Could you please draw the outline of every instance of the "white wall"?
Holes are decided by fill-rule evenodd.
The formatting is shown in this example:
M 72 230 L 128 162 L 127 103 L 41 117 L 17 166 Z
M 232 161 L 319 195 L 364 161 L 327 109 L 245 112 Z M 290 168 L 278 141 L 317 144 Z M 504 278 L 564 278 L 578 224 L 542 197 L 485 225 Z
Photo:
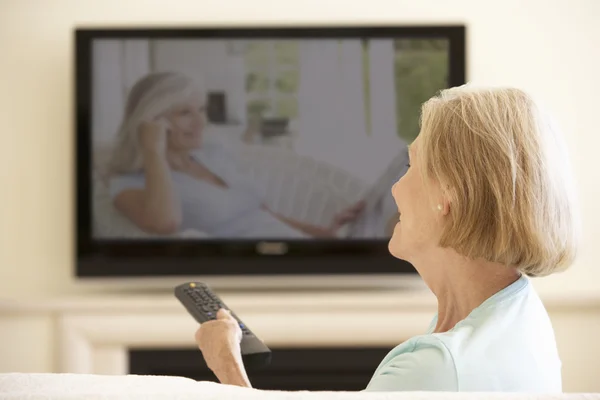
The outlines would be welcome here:
M 149 41 L 140 39 L 128 40 L 121 40 L 103 39 L 94 42 L 92 46 L 92 56 L 93 60 L 92 69 L 92 141 L 97 142 L 112 142 L 117 133 L 121 122 L 126 103 L 127 94 L 136 81 L 150 72 L 150 50 Z
M 584 226 L 584 243 L 580 257 L 571 271 L 537 282 L 541 290 L 562 290 L 593 293 L 600 291 L 600 272 L 594 251 L 600 242 L 600 209 L 597 205 L 600 188 L 600 170 L 596 162 L 600 140 L 596 120 L 600 82 L 600 23 L 600 2 L 593 0 L 531 0 L 524 2 L 513 0 L 498 2 L 474 0 L 437 1 L 374 0 L 369 2 L 334 0 L 322 3 L 318 0 L 305 0 L 301 2 L 239 1 L 234 8 L 230 2 L 174 0 L 168 3 L 137 0 L 122 3 L 116 0 L 105 1 L 59 0 L 43 3 L 32 0 L 3 0 L 0 7 L 0 50 L 2 48 L 0 106 L 4 144 L 0 147 L 0 186 L 2 190 L 0 213 L 0 294 L 19 297 L 22 290 L 34 284 L 44 293 L 82 292 L 82 288 L 72 276 L 72 197 L 73 89 L 72 29 L 79 25 L 188 25 L 268 22 L 275 24 L 298 22 L 317 24 L 366 22 L 383 24 L 464 23 L 468 24 L 468 78 L 475 83 L 517 85 L 540 95 L 554 112 L 567 137 L 579 182 Z
M 596 0 L 506 0 L 502 1 L 462 0 L 374 0 L 367 2 L 355 0 L 305 0 L 297 2 L 259 0 L 230 2 L 202 0 L 173 0 L 169 2 L 141 0 L 120 1 L 58 0 L 43 2 L 32 0 L 3 0 L 0 4 L 0 110 L 3 143 L 0 149 L 0 297 L 42 296 L 107 290 L 101 285 L 80 285 L 72 276 L 73 247 L 72 214 L 73 203 L 72 120 L 73 86 L 72 29 L 78 25 L 188 25 L 267 22 L 279 25 L 297 22 L 314 24 L 367 22 L 385 24 L 468 23 L 468 79 L 476 83 L 514 85 L 527 89 L 543 98 L 566 133 L 579 184 L 584 226 L 584 241 L 580 257 L 571 271 L 536 282 L 540 290 L 570 293 L 600 293 L 600 273 L 596 251 L 600 244 L 600 169 L 596 163 L 600 137 L 596 121 L 600 86 L 600 2 Z M 562 341 L 563 349 L 574 349 L 568 354 L 584 354 L 586 340 L 596 340 L 583 330 L 586 325 L 580 320 L 582 329 Z M 596 314 L 584 318 L 599 319 Z M 560 332 L 573 332 L 565 327 Z
M 389 39 L 371 41 L 369 45 L 369 69 L 370 95 L 365 98 L 363 82 L 363 43 L 357 39 L 341 40 L 299 41 L 298 133 L 294 143 L 294 150 L 299 153 L 329 163 L 350 173 L 370 185 L 379 181 L 393 159 L 406 148 L 406 143 L 397 136 L 394 61 L 393 41 Z M 366 103 L 372 111 L 372 117 L 367 128 Z M 404 160 L 403 165 L 409 160 Z
M 207 40 L 197 41 L 183 40 L 179 41 L 167 40 L 156 40 L 154 44 L 154 67 L 156 71 L 178 71 L 194 79 L 204 91 L 224 91 L 226 95 L 228 117 L 233 121 L 246 121 L 245 91 L 245 66 L 243 56 L 229 54 L 226 43 L 222 40 Z

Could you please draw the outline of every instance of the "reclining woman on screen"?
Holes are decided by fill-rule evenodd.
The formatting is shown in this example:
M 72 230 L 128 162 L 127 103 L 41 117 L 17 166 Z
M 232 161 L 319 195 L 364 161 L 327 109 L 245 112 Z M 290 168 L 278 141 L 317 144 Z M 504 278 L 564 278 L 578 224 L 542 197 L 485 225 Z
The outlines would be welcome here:
M 399 212 L 388 247 L 392 255 L 411 262 L 437 298 L 437 312 L 427 330 L 397 346 L 382 360 L 366 389 L 370 391 L 490 391 L 556 393 L 561 392 L 561 364 L 550 319 L 528 277 L 546 276 L 564 270 L 573 263 L 579 241 L 579 223 L 566 147 L 551 121 L 528 95 L 517 89 L 473 89 L 462 87 L 444 91 L 423 105 L 421 133 L 409 148 L 410 169 L 391 189 Z M 222 383 L 246 386 L 251 385 L 241 362 L 239 343 L 241 332 L 235 320 L 224 310 L 219 310 L 218 319 L 201 325 L 196 332 L 196 339 L 207 363 Z M 352 326 L 340 328 L 340 335 L 351 335 Z M 364 323 L 357 312 L 357 323 Z M 372 326 L 374 332 L 384 327 Z
M 129 94 L 124 118 L 110 166 L 110 193 L 116 208 L 143 231 L 158 234 L 170 234 L 186 229 L 196 229 L 215 237 L 247 238 L 251 237 L 276 238 L 335 237 L 337 230 L 357 217 L 364 206 L 359 203 L 337 214 L 328 226 L 316 226 L 289 218 L 272 211 L 266 206 L 260 192 L 235 169 L 235 159 L 219 144 L 203 140 L 204 120 L 204 102 L 200 92 L 190 79 L 180 74 L 166 72 L 150 74 L 136 83 Z

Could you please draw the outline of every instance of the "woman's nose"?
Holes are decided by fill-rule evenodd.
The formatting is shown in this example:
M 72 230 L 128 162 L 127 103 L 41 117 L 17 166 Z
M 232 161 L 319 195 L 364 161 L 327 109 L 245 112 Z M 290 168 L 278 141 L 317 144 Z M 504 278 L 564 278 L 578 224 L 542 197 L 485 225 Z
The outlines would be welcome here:
M 204 119 L 201 113 L 196 113 L 198 114 L 195 114 L 193 123 L 194 123 L 195 126 L 203 126 L 204 123 Z

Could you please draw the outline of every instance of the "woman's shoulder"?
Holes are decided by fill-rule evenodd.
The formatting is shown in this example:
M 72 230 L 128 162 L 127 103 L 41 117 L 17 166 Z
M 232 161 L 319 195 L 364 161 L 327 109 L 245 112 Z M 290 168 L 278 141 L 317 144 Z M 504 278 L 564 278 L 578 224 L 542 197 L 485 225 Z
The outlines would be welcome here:
M 144 187 L 145 182 L 145 178 L 143 172 L 137 172 L 133 173 L 120 174 L 112 175 L 108 180 L 108 185 L 111 197 L 115 198 L 114 197 L 120 193 L 125 190 L 132 189 L 140 189 Z
M 111 185 L 128 183 L 133 182 L 142 182 L 145 178 L 145 174 L 142 172 L 130 172 L 132 173 L 115 174 L 109 177 L 109 182 Z
M 458 390 L 457 372 L 453 357 L 443 341 L 433 335 L 422 335 L 408 340 L 392 350 L 383 361 L 368 385 L 367 390 L 372 391 L 406 391 L 410 390 L 443 391 L 454 391 Z

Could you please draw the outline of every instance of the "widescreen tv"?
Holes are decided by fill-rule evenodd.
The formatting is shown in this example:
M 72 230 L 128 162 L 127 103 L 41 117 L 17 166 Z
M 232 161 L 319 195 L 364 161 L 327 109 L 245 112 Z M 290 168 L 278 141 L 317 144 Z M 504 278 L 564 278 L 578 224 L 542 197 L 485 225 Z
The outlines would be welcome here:
M 443 88 L 465 84 L 465 30 L 463 26 L 353 27 L 151 28 L 79 28 L 75 30 L 76 238 L 76 275 L 80 277 L 239 276 L 373 275 L 410 274 L 415 272 L 410 264 L 388 254 L 388 242 L 399 215 L 389 189 L 407 170 L 407 146 L 419 132 L 420 104 Z

